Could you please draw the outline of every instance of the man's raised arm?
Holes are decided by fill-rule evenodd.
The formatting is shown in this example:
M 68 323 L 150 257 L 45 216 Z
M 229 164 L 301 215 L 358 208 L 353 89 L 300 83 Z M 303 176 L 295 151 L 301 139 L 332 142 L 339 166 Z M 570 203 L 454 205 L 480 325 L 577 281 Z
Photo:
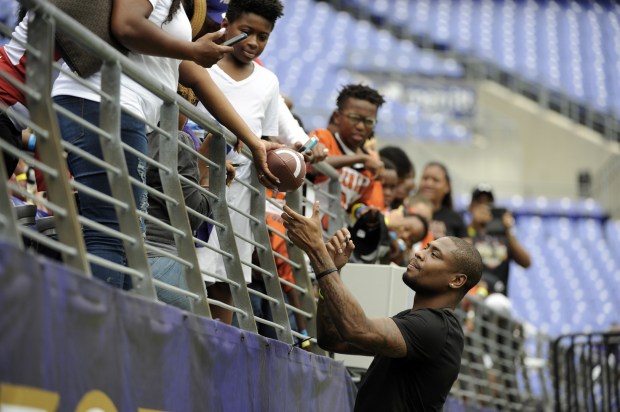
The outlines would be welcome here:
M 399 358 L 407 355 L 407 348 L 401 332 L 391 318 L 368 318 L 359 303 L 346 287 L 339 276 L 339 268 L 336 264 L 343 262 L 339 259 L 345 258 L 345 264 L 354 246 L 347 233 L 340 231 L 326 245 L 322 240 L 322 232 L 319 216 L 318 201 L 313 206 L 313 214 L 311 218 L 304 217 L 285 205 L 282 217 L 290 239 L 308 255 L 318 281 L 322 296 L 319 303 L 321 311 L 318 322 L 321 334 L 325 333 L 327 349 L 345 353 L 361 353 Z M 323 320 L 327 321 L 327 325 L 320 325 Z M 328 250 L 332 250 L 332 256 Z

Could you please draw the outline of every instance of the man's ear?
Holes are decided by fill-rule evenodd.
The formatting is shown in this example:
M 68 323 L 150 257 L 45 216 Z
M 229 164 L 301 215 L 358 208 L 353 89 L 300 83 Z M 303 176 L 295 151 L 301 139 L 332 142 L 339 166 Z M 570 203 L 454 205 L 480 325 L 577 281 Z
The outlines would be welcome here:
M 467 275 L 463 274 L 455 274 L 449 283 L 450 287 L 454 289 L 458 289 L 462 287 L 466 282 L 468 278 L 467 279 Z

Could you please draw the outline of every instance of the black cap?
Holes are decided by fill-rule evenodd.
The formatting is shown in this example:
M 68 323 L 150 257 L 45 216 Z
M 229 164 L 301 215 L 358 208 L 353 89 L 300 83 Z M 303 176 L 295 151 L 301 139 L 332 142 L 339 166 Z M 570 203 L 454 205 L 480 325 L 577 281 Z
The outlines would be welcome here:
M 378 212 L 373 216 L 374 212 L 368 212 L 361 216 L 350 230 L 352 239 L 355 245 L 353 256 L 353 261 L 371 264 L 378 263 L 379 259 L 384 256 L 389 250 L 390 240 L 389 231 L 385 222 L 384 215 Z
M 493 190 L 491 185 L 485 183 L 481 183 L 473 190 L 471 198 L 472 201 L 477 201 L 480 197 L 484 195 L 488 196 L 492 203 L 493 201 L 494 203 L 494 196 L 492 190 Z

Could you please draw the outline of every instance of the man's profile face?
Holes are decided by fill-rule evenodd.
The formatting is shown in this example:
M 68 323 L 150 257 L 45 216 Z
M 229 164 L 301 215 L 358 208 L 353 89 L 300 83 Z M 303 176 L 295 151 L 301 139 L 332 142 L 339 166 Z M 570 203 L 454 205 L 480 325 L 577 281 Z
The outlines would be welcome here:
M 454 268 L 455 266 L 454 257 L 452 252 L 456 250 L 456 246 L 450 238 L 445 237 L 432 241 L 426 248 L 415 253 L 415 257 L 411 260 L 403 277 L 404 283 L 418 293 L 433 294 L 440 294 L 445 291 L 449 290 L 449 283 L 452 276 L 455 272 Z

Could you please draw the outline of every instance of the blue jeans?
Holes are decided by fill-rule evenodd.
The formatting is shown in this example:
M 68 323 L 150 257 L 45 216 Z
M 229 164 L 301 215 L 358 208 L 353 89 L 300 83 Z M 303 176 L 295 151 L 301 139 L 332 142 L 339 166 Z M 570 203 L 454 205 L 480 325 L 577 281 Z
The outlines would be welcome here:
M 152 273 L 154 278 L 173 286 L 186 290 L 188 290 L 187 283 L 183 271 L 183 265 L 178 261 L 165 257 L 148 257 Z M 190 310 L 190 298 L 158 287 L 156 289 L 158 299 L 164 302 L 175 306 L 184 310 Z
M 83 232 L 86 248 L 89 253 L 118 264 L 127 265 L 126 257 L 122 241 L 94 229 L 84 227 Z M 108 178 L 105 170 L 74 153 L 68 153 L 68 167 L 76 181 L 100 192 L 111 195 Z M 58 114 L 59 126 L 63 139 L 77 147 L 101 159 L 103 158 L 98 134 L 78 124 L 66 117 Z M 80 213 L 85 217 L 114 230 L 120 230 L 114 206 L 83 193 L 78 193 Z M 123 142 L 143 153 L 147 154 L 147 142 L 146 129 L 143 122 L 127 114 L 121 113 L 121 138 Z M 94 125 L 99 126 L 100 103 L 72 96 L 58 96 L 53 99 L 59 105 Z M 109 269 L 93 263 L 91 269 L 94 276 L 113 286 L 127 290 L 132 288 L 131 277 L 115 270 Z M 125 152 L 125 158 L 129 174 L 137 180 L 145 182 L 145 161 Z M 135 203 L 140 210 L 147 212 L 147 192 L 143 189 L 132 186 Z

